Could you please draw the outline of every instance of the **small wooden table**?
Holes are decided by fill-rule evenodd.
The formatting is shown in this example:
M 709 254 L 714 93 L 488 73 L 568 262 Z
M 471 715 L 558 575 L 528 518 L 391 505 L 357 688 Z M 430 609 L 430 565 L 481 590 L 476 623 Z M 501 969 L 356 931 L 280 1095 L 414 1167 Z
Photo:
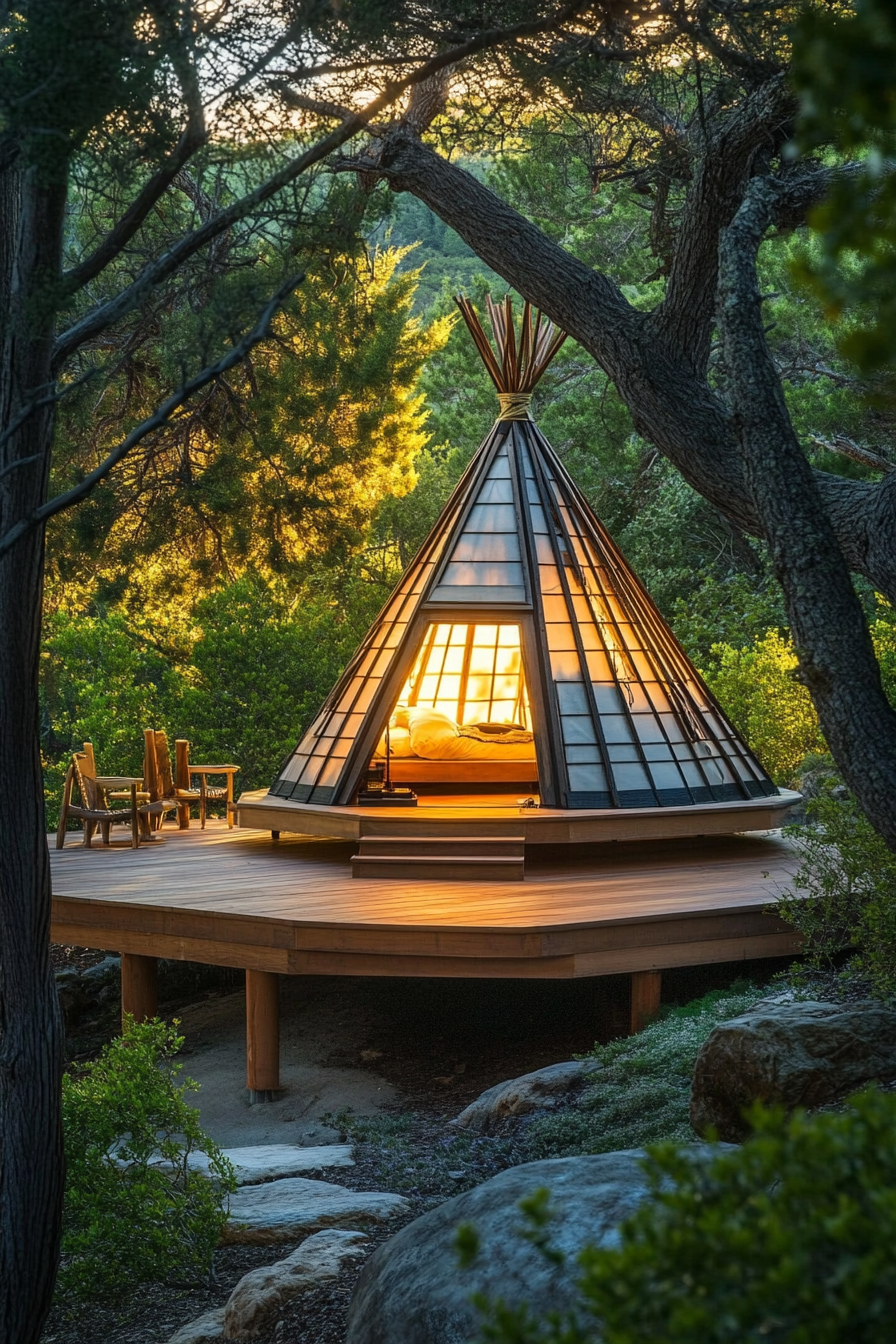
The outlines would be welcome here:
M 240 768 L 237 764 L 191 764 L 189 766 L 190 776 L 198 775 L 200 779 L 200 786 L 202 826 L 204 827 L 206 806 L 207 776 L 212 775 L 226 775 L 226 811 L 228 827 L 233 829 L 234 821 L 234 777 Z
M 104 804 L 106 793 L 111 790 L 129 790 L 131 801 L 131 818 L 132 848 L 138 849 L 141 831 L 145 831 L 144 839 L 148 834 L 148 827 L 144 827 L 144 819 L 139 815 L 137 795 L 143 784 L 143 777 L 107 776 L 96 776 L 95 781 L 97 788 L 102 792 Z

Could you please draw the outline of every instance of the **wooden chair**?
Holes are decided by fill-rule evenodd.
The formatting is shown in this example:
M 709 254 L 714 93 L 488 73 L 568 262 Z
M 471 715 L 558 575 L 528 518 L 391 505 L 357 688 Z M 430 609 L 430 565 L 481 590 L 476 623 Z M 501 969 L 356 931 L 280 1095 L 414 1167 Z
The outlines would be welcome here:
M 104 845 L 109 845 L 111 825 L 118 823 L 130 822 L 133 848 L 139 848 L 138 817 L 135 794 L 136 788 L 130 795 L 132 807 L 113 809 L 106 806 L 106 800 L 96 781 L 95 762 L 91 754 L 75 753 L 66 775 L 56 839 L 56 849 L 64 848 L 68 818 L 72 817 L 83 820 L 83 846 L 90 849 L 95 831 L 99 827 Z M 72 803 L 72 796 L 75 785 L 78 790 L 80 805 Z
M 101 806 L 108 807 L 109 801 L 131 801 L 131 789 L 115 789 L 103 788 L 101 783 L 98 787 L 98 800 Z M 93 742 L 86 740 L 83 744 L 83 754 L 87 761 L 89 772 L 94 779 L 98 778 Z M 150 794 L 138 786 L 137 797 L 138 804 L 147 804 L 150 800 Z
M 189 740 L 177 739 L 175 743 L 175 785 L 177 797 L 185 802 L 181 816 L 181 827 L 186 829 L 189 825 L 191 803 L 198 802 L 200 813 L 200 825 L 204 830 L 207 813 L 208 802 L 228 802 L 230 795 L 228 788 L 208 785 L 205 773 L 216 773 L 214 768 L 191 766 L 189 757 L 190 747 Z M 199 785 L 198 790 L 193 783 L 193 774 L 199 774 Z
M 145 748 L 144 759 L 144 782 L 149 795 L 149 802 L 145 810 L 153 829 L 161 829 L 167 814 L 178 812 L 182 804 L 177 798 L 172 772 L 166 732 L 160 730 L 144 729 Z

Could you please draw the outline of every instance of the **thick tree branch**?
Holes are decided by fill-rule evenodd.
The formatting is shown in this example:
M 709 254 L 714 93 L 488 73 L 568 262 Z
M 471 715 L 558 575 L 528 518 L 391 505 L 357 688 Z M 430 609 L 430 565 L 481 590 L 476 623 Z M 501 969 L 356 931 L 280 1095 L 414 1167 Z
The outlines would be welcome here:
M 200 84 L 191 53 L 184 52 L 175 62 L 175 68 L 182 92 L 187 115 L 186 125 L 174 150 L 159 170 L 150 177 L 122 217 L 86 258 L 63 275 L 62 290 L 66 296 L 72 295 L 97 276 L 113 261 L 136 234 L 153 208 L 165 193 L 176 176 L 197 150 L 205 143 L 207 136 Z
M 743 464 L 728 408 L 693 367 L 689 358 L 660 336 L 649 317 L 634 310 L 611 280 L 578 261 L 464 170 L 443 159 L 405 130 L 399 127 L 386 136 L 378 162 L 367 159 L 343 163 L 345 170 L 376 168 L 395 190 L 411 192 L 451 226 L 490 267 L 578 341 L 613 381 L 631 413 L 638 432 L 668 457 L 693 487 L 742 531 L 761 538 L 765 532 L 745 480 Z M 879 482 L 852 481 L 818 472 L 816 479 L 848 563 L 894 601 L 896 597 L 896 567 L 889 539 L 896 527 L 896 473 Z
M 896 716 L 884 693 L 868 627 L 815 476 L 798 443 L 766 340 L 756 268 L 759 246 L 771 222 L 780 185 L 770 178 L 755 178 L 734 220 L 723 233 L 720 247 L 719 323 L 731 388 L 736 427 L 749 488 L 764 529 L 782 589 L 804 680 L 809 687 L 833 756 L 864 811 L 894 850 L 896 846 L 896 815 L 891 804 L 896 790 Z
M 777 150 L 795 113 L 797 101 L 784 75 L 778 75 L 762 85 L 733 108 L 707 124 L 708 142 L 698 147 L 696 170 L 688 191 L 678 231 L 665 297 L 654 318 L 658 333 L 675 348 L 686 352 L 696 373 L 704 374 L 708 361 L 715 314 L 719 230 L 730 222 L 739 206 L 759 152 Z M 702 128 L 698 123 L 691 134 L 702 140 Z
M 145 419 L 91 472 L 73 488 L 45 502 L 15 524 L 0 539 L 0 557 L 9 550 L 25 535 L 57 514 L 85 499 L 92 491 L 137 444 L 170 421 L 171 416 L 194 395 L 244 359 L 249 352 L 269 335 L 270 323 L 278 310 L 304 277 L 296 274 L 279 288 L 264 310 L 254 328 L 218 361 L 187 381 L 159 406 L 153 414 Z
M 147 266 L 132 283 L 111 300 L 97 306 L 58 338 L 55 353 L 56 367 L 87 341 L 120 321 L 138 305 L 150 291 L 176 272 L 184 263 L 218 236 L 252 214 L 261 206 L 309 169 L 328 157 L 354 136 L 365 129 L 377 114 L 393 103 L 407 89 L 430 78 L 446 67 L 503 42 L 548 31 L 566 22 L 585 6 L 586 0 L 574 0 L 549 17 L 481 33 L 461 44 L 428 60 L 406 76 L 388 83 L 382 93 L 303 153 L 292 159 L 263 183 L 174 244 L 168 251 Z

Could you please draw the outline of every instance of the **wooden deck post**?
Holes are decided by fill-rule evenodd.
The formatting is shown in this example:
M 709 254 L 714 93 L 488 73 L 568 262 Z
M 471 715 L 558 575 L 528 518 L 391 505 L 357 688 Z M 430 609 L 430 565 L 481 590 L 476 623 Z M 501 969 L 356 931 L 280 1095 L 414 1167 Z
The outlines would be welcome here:
M 633 1035 L 649 1023 L 658 1013 L 660 1006 L 662 974 L 655 969 L 631 973 L 631 1006 L 630 1029 Z
M 279 1066 L 279 977 L 276 973 L 246 969 L 247 1063 L 247 1082 L 250 1104 L 275 1100 L 275 1095 L 280 1089 Z
M 123 953 L 121 957 L 121 984 L 122 1018 L 129 1013 L 136 1022 L 142 1022 L 157 1016 L 158 1006 L 157 977 L 157 959 L 151 956 Z

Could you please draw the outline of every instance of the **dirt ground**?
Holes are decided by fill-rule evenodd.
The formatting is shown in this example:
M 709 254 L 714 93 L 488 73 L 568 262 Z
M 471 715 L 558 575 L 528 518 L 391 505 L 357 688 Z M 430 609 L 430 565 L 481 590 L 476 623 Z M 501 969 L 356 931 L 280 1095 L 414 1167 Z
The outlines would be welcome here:
M 570 982 L 481 981 L 323 977 L 283 978 L 281 990 L 281 1048 L 283 1093 L 276 1102 L 249 1107 L 245 1085 L 244 995 L 230 983 L 162 1000 L 161 1013 L 181 1019 L 185 1071 L 202 1085 L 195 1101 L 207 1132 L 223 1147 L 275 1142 L 308 1145 L 347 1139 L 356 1143 L 356 1166 L 321 1175 L 355 1189 L 393 1190 L 409 1198 L 413 1217 L 521 1159 L 512 1139 L 460 1140 L 448 1122 L 487 1087 L 567 1058 L 627 1032 L 628 976 Z M 41 1344 L 163 1344 L 185 1323 L 224 1301 L 242 1273 L 286 1256 L 297 1243 L 274 1247 L 226 1247 L 217 1251 L 213 1283 L 199 1289 L 141 1285 L 130 1298 L 114 1303 L 91 1303 L 54 1311 Z M 301 1296 L 270 1335 L 258 1336 L 258 1344 L 343 1344 L 346 1310 L 361 1265 L 350 1268 L 335 1284 Z M 765 981 L 782 963 L 760 962 L 673 971 L 664 975 L 663 1001 L 681 1003 L 744 974 Z M 116 1004 L 108 995 L 103 1016 L 77 1030 L 75 1057 L 92 1053 L 116 1030 Z M 57 967 L 90 965 L 106 955 L 90 949 L 53 949 Z M 370 1250 L 399 1229 L 395 1223 L 370 1235 Z

